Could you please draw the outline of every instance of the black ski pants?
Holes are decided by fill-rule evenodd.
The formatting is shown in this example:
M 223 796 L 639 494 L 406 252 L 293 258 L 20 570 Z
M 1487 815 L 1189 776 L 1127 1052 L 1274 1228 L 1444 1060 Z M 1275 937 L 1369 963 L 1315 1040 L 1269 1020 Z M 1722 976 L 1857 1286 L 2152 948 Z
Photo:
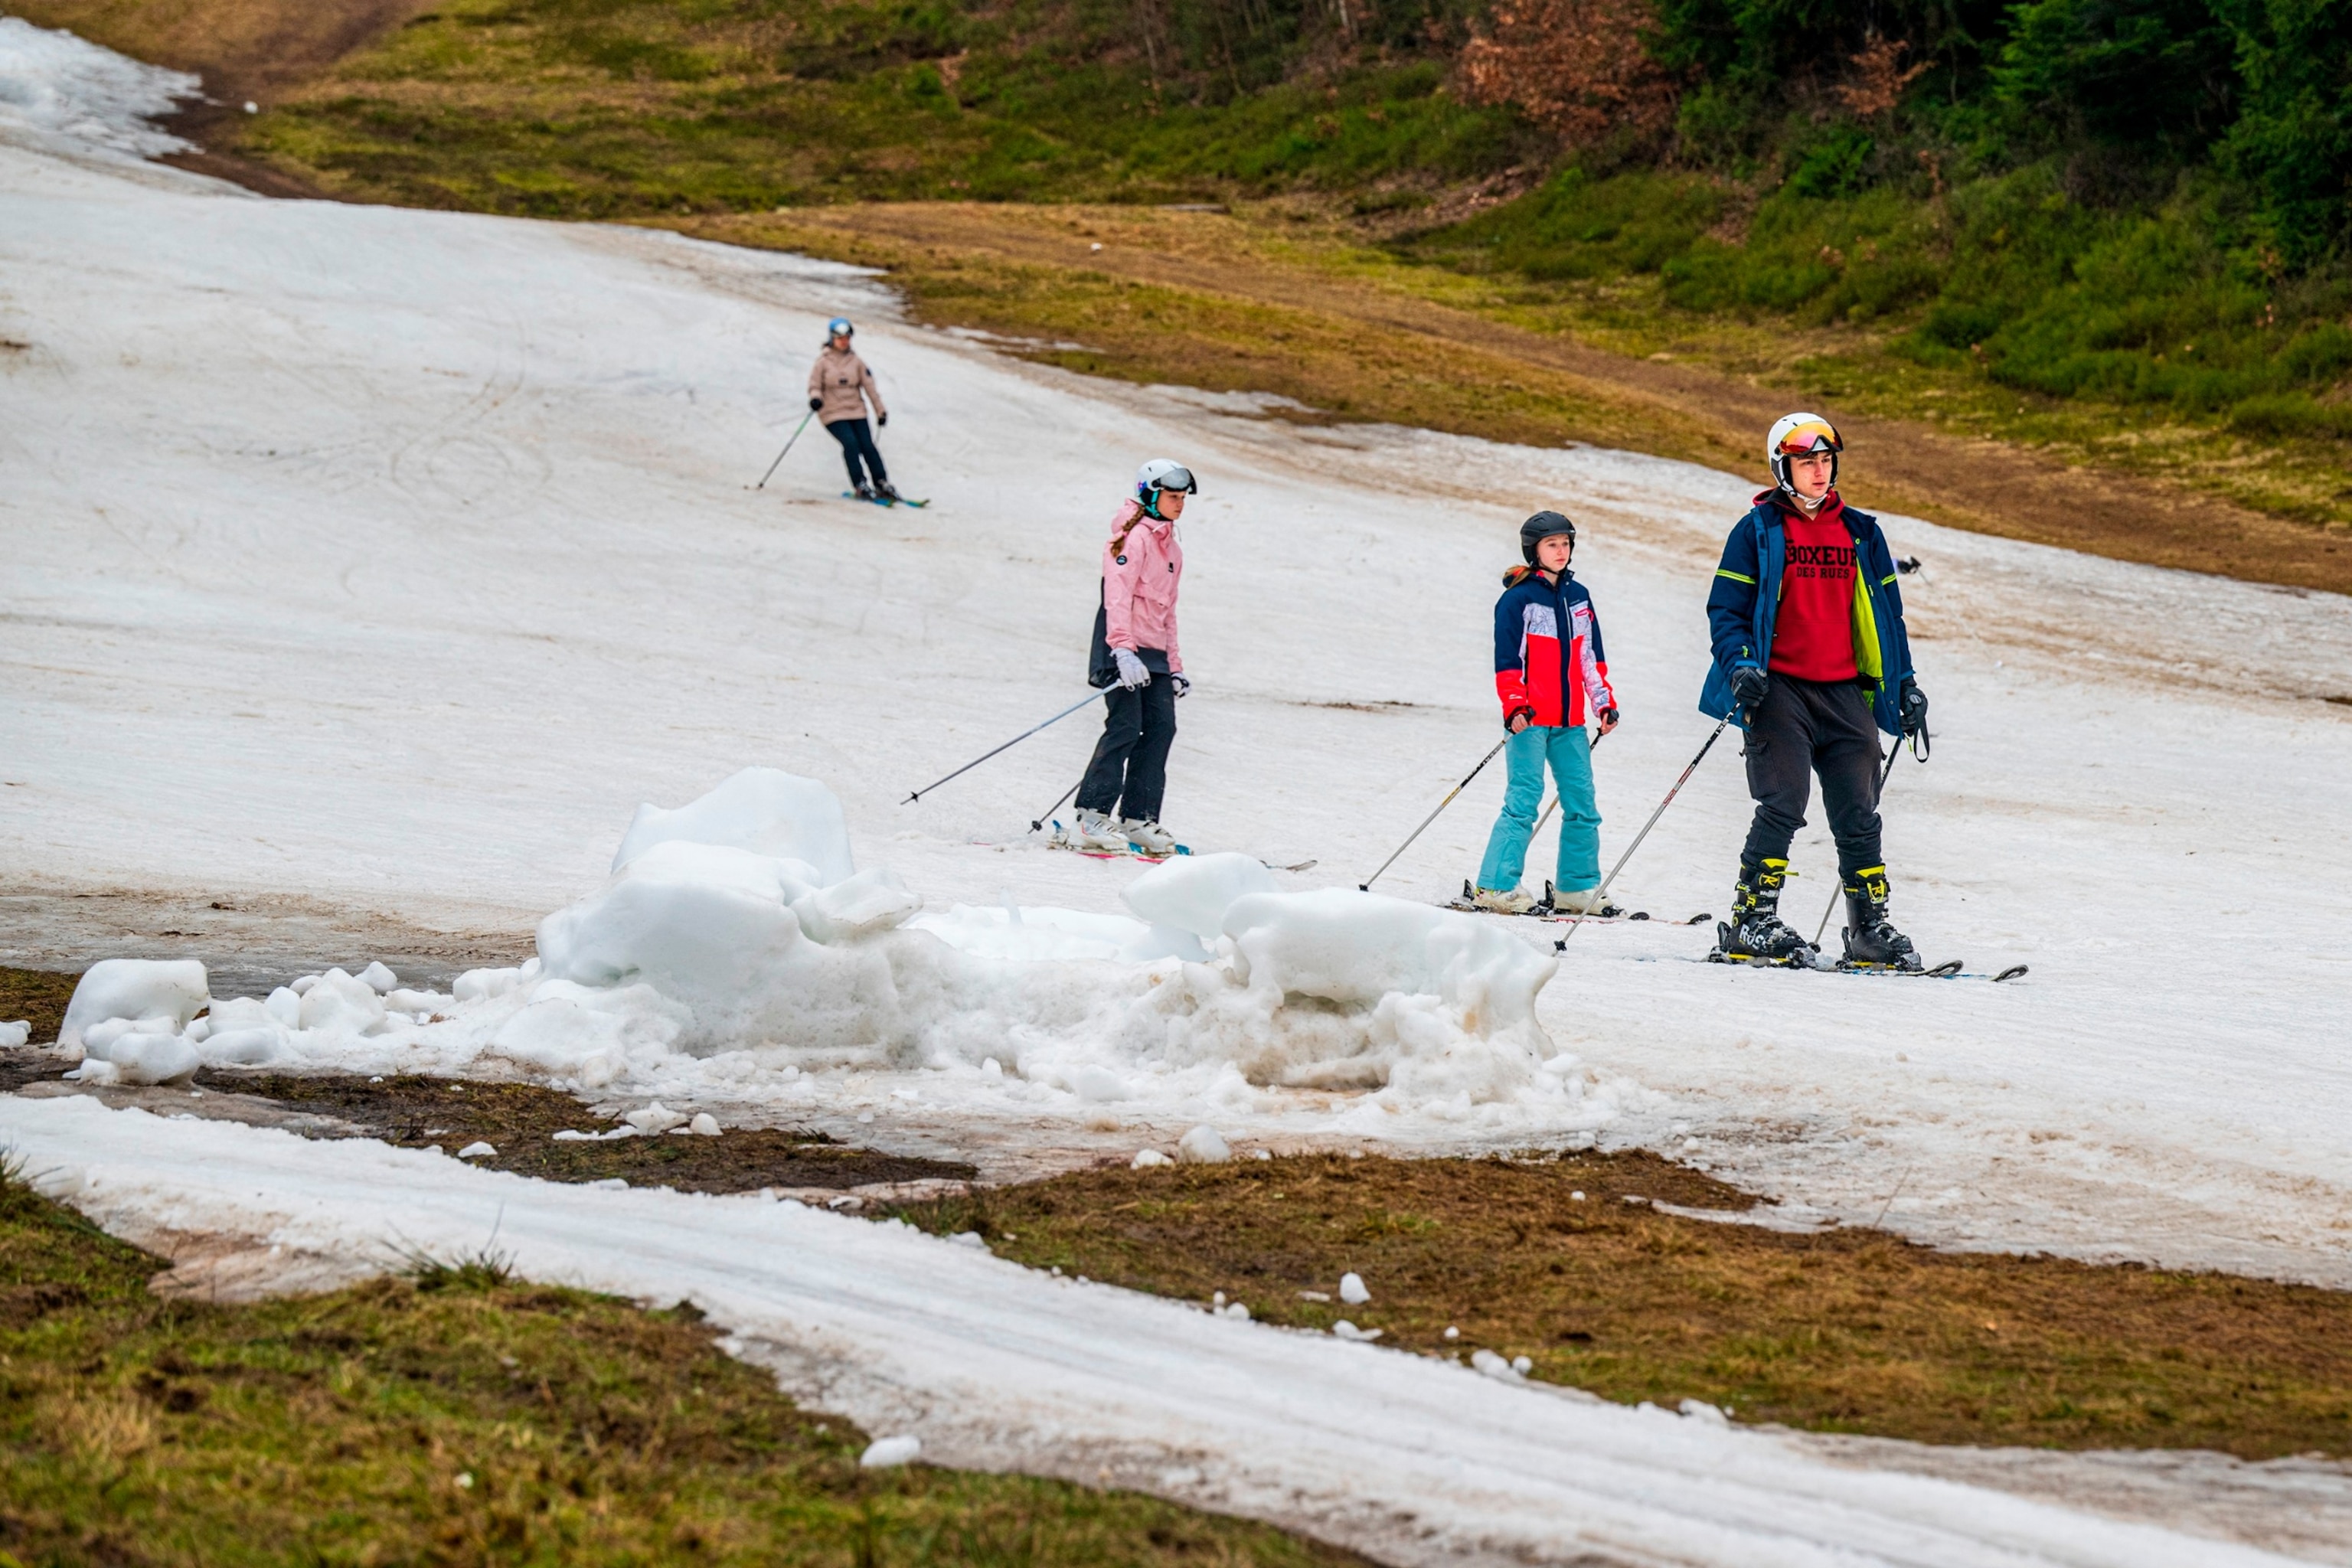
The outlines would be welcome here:
M 1842 876 L 1882 865 L 1881 821 L 1876 810 L 1879 764 L 1878 734 L 1867 694 L 1854 682 L 1815 682 L 1772 673 L 1768 692 L 1751 719 L 1743 754 L 1756 810 L 1743 853 L 1743 866 L 1752 868 L 1768 858 L 1787 859 L 1795 832 L 1804 825 L 1813 773 L 1821 778 L 1822 800 L 1838 849 Z
M 849 478 L 854 488 L 868 484 L 865 468 L 870 468 L 873 483 L 887 483 L 887 474 L 868 421 L 863 418 L 829 422 L 824 427 L 842 445 Z
M 1132 821 L 1157 821 L 1160 816 L 1166 780 L 1166 763 L 1176 731 L 1174 679 L 1165 674 L 1154 676 L 1149 684 L 1136 690 L 1115 687 L 1106 691 L 1106 727 L 1076 798 L 1078 809 L 1100 811 Z

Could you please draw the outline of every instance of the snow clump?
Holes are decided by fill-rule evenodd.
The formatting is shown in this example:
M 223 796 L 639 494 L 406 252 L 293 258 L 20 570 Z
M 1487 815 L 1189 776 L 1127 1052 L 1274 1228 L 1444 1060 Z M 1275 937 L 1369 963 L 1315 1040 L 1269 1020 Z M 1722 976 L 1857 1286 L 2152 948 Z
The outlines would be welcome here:
M 59 1034 L 59 1047 L 69 1051 L 85 1048 L 85 1034 L 92 1026 L 113 1020 L 168 1019 L 175 1035 L 209 1003 L 209 984 L 205 964 L 194 960 L 108 959 L 94 964 L 81 976 L 70 998 Z
M 1193 1128 L 1183 1135 L 1178 1144 L 1178 1160 L 1189 1163 L 1220 1163 L 1229 1162 L 1233 1156 L 1227 1142 L 1214 1127 L 1203 1124 Z
M 0 1048 L 21 1048 L 29 1042 L 31 1026 L 27 1019 L 7 1022 L 0 1022 Z
M 1351 1305 L 1361 1305 L 1370 1302 L 1370 1297 L 1369 1290 L 1359 1274 L 1351 1271 L 1343 1274 L 1339 1288 L 1339 1296 L 1342 1302 Z
M 901 1435 L 876 1439 L 861 1453 L 860 1468 L 894 1468 L 910 1462 L 919 1456 L 921 1448 L 920 1439 L 911 1435 Z
M 1282 1110 L 1292 1089 L 1351 1095 L 1329 1109 L 1339 1123 L 1371 1132 L 1400 1110 L 1450 1122 L 1557 1125 L 1584 1111 L 1585 1075 L 1543 1035 L 1535 1005 L 1557 962 L 1496 921 L 1348 889 L 1284 893 L 1259 862 L 1237 854 L 1177 859 L 1138 877 L 1123 897 L 1137 918 L 1000 903 L 930 913 L 887 868 L 856 868 L 839 802 L 817 781 L 755 767 L 677 809 L 640 808 L 602 886 L 540 923 L 537 956 L 520 966 L 467 971 L 445 993 L 404 988 L 385 965 L 309 976 L 268 996 L 219 1003 L 206 1028 L 185 1032 L 207 997 L 201 964 L 94 968 L 72 1015 L 73 1039 L 106 1018 L 169 1019 L 168 1034 L 223 1064 L 522 1077 L 576 1090 L 820 1103 L 860 1072 L 932 1072 L 953 1093 L 1094 1124 L 1111 1104 L 1183 1109 L 1197 1124 L 1178 1147 L 1184 1160 L 1231 1159 L 1234 1151 L 1209 1117 Z M 625 1118 L 640 1133 L 665 1131 L 689 1120 L 654 1102 Z

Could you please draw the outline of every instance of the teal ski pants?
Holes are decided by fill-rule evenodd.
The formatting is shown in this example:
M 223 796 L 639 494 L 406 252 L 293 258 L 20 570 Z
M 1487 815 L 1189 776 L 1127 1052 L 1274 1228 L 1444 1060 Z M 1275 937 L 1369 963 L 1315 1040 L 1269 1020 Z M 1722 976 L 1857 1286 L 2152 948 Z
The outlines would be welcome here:
M 1559 837 L 1554 885 L 1562 892 L 1587 890 L 1600 884 L 1599 828 L 1601 824 L 1590 760 L 1590 742 L 1583 726 L 1548 727 L 1530 725 L 1507 742 L 1507 782 L 1503 809 L 1493 828 L 1478 878 L 1478 888 L 1500 891 L 1518 887 L 1542 800 L 1547 763 L 1559 797 Z

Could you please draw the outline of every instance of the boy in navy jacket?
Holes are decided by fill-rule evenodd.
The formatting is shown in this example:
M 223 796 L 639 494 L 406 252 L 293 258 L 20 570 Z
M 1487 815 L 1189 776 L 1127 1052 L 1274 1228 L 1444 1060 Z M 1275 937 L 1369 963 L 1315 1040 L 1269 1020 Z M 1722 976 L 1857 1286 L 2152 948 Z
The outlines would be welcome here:
M 1833 488 L 1843 443 L 1832 425 L 1816 416 L 1797 412 L 1775 423 L 1766 453 L 1777 483 L 1730 531 L 1707 604 L 1714 658 L 1699 704 L 1710 717 L 1736 716 L 1748 735 L 1744 754 L 1756 812 L 1742 855 L 1732 921 L 1720 926 L 1717 959 L 1811 964 L 1818 958 L 1810 942 L 1781 921 L 1777 910 L 1793 835 L 1803 824 L 1812 775 L 1817 773 L 1839 859 L 1847 911 L 1843 966 L 1918 970 L 1914 945 L 1887 920 L 1888 880 L 1881 849 L 1878 732 L 1912 736 L 1925 746 L 1927 702 L 1913 676 L 1895 567 L 1876 519 L 1845 506 Z
M 1495 610 L 1496 679 L 1507 730 L 1507 782 L 1504 808 L 1493 828 L 1472 899 L 1480 907 L 1498 912 L 1525 913 L 1538 902 L 1518 887 L 1549 766 L 1559 795 L 1560 826 L 1552 906 L 1601 915 L 1598 816 L 1585 724 L 1589 709 L 1605 734 L 1618 723 L 1617 703 L 1609 683 L 1601 632 L 1588 592 L 1569 569 L 1575 541 L 1574 524 L 1558 511 L 1543 510 L 1526 520 L 1520 533 L 1525 564 L 1509 570 Z

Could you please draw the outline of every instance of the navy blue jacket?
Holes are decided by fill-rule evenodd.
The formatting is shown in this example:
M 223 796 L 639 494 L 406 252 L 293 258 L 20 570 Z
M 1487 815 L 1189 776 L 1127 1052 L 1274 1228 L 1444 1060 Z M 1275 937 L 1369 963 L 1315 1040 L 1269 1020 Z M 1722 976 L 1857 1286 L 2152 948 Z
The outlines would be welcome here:
M 1782 510 L 1768 490 L 1729 532 L 1707 603 L 1713 658 L 1698 704 L 1706 716 L 1722 719 L 1735 712 L 1729 673 L 1742 665 L 1768 668 L 1781 590 L 1786 542 Z M 1896 573 L 1885 536 L 1874 516 L 1843 506 L 1840 514 L 1855 543 L 1856 565 L 1853 625 L 1855 662 L 1880 730 L 1890 736 L 1900 732 L 1898 697 L 1901 683 L 1913 675 Z

